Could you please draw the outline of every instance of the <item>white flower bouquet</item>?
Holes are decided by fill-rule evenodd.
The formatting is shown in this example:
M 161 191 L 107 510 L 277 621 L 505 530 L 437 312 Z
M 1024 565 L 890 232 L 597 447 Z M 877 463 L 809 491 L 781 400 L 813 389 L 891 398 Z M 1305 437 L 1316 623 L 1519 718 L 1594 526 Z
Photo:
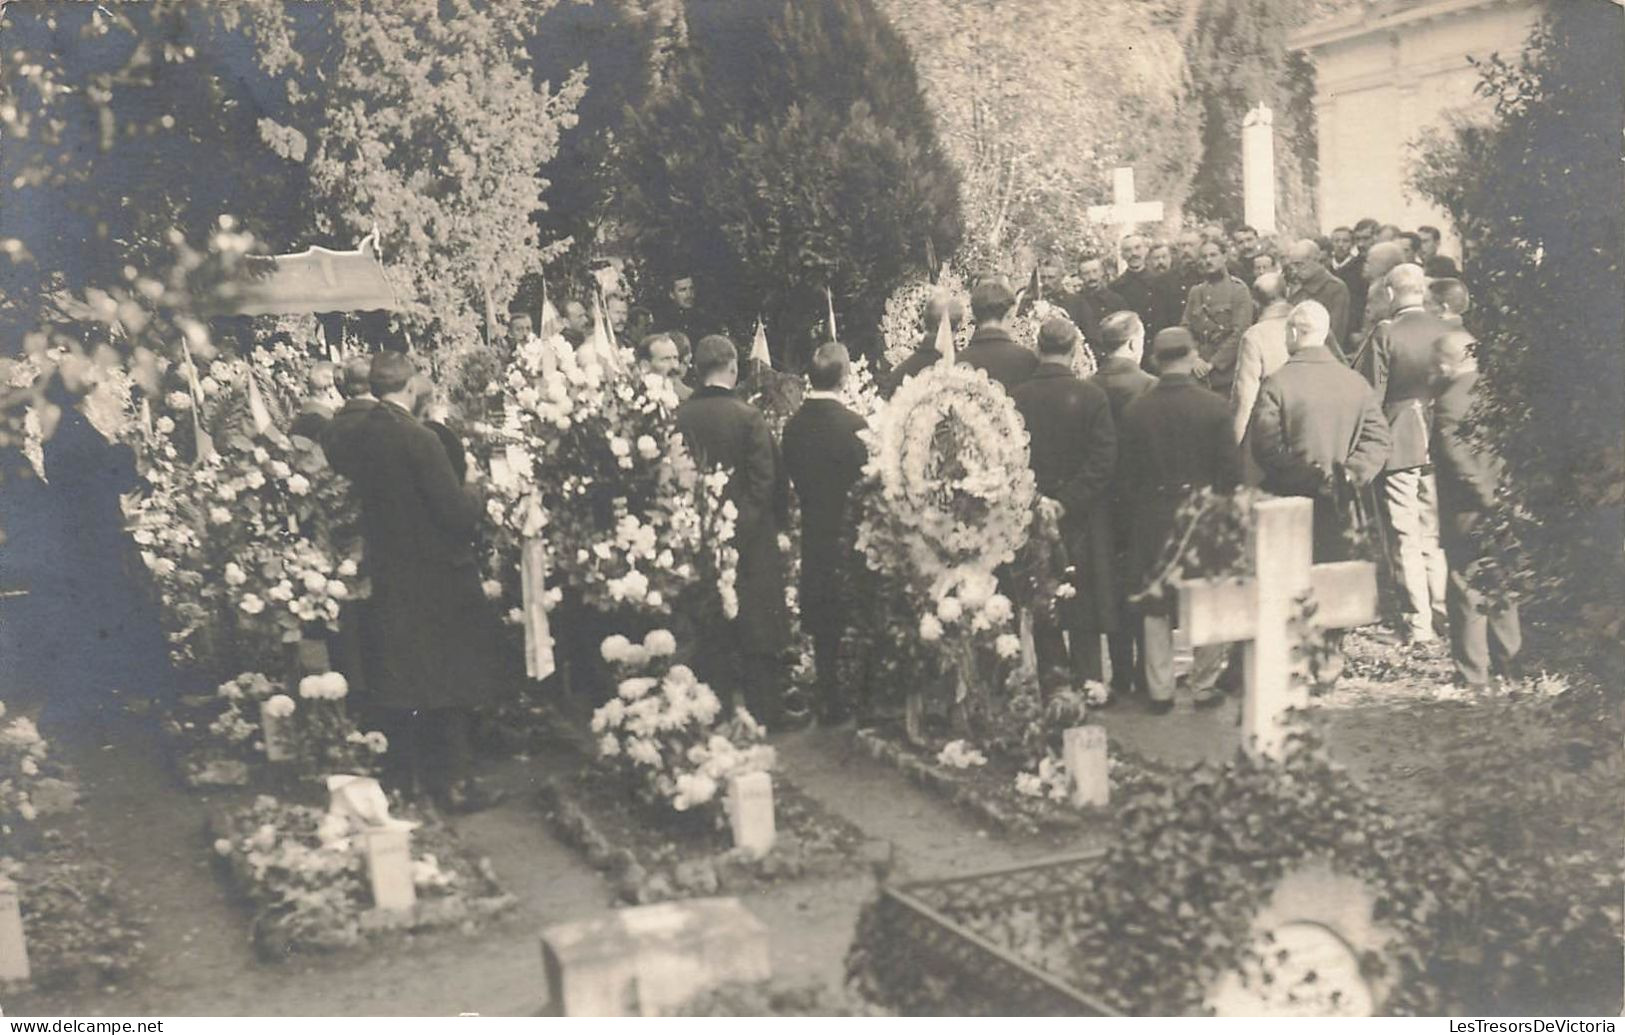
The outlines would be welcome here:
M 763 730 L 743 708 L 728 716 L 718 696 L 685 665 L 675 662 L 676 640 L 668 630 L 655 630 L 637 644 L 618 634 L 603 641 L 600 652 L 620 677 L 616 696 L 593 713 L 591 727 L 598 739 L 599 757 L 619 770 L 649 802 L 680 812 L 705 812 L 720 826 L 725 823 L 720 799 L 730 779 L 750 773 L 771 771 L 775 761 L 774 749 L 761 743 Z

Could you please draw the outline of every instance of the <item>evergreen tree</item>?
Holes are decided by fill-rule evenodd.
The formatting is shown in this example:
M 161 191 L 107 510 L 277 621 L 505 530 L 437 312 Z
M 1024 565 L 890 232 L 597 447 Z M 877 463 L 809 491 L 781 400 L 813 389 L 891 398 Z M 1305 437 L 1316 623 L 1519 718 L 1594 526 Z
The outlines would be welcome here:
M 621 151 L 622 177 L 619 200 L 640 260 L 656 286 L 692 274 L 704 306 L 738 337 L 748 333 L 759 312 L 769 321 L 776 350 L 788 339 L 794 360 L 822 334 L 826 285 L 835 295 L 840 333 L 861 351 L 871 346 L 886 297 L 907 276 L 924 271 L 928 248 L 945 257 L 960 237 L 957 177 L 940 148 L 905 44 L 870 0 L 818 0 L 806 4 L 766 0 L 693 0 L 686 9 L 684 43 L 674 51 L 662 81 L 640 108 L 629 110 Z
M 1625 112 L 1625 82 L 1620 59 L 1625 27 L 1619 7 L 1600 3 L 1551 4 L 1520 59 L 1485 61 L 1478 93 L 1494 102 L 1493 121 L 1462 123 L 1424 148 L 1413 185 L 1451 214 L 1462 240 L 1473 302 L 1466 321 L 1479 338 L 1483 393 L 1477 428 L 1506 459 L 1515 497 L 1535 518 L 1527 543 L 1547 601 L 1569 628 L 1594 632 L 1602 656 L 1618 664 L 1625 625 L 1620 588 L 1625 582 L 1619 544 L 1625 532 L 1625 445 L 1620 418 L 1625 409 L 1625 301 L 1619 289 L 1625 272 L 1625 186 L 1620 179 Z

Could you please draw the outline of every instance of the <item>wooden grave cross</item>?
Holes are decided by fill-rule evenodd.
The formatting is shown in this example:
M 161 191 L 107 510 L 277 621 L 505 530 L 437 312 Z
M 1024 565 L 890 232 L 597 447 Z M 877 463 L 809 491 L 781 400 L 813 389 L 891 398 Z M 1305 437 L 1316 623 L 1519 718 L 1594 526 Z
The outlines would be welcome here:
M 1301 662 L 1295 661 L 1293 623 L 1299 598 L 1309 592 L 1318 607 L 1312 621 L 1321 628 L 1346 628 L 1370 623 L 1377 618 L 1376 565 L 1362 561 L 1313 564 L 1313 501 L 1298 496 L 1263 500 L 1254 505 L 1248 547 L 1255 571 L 1253 576 L 1187 580 L 1180 584 L 1180 622 L 1193 647 L 1234 642 L 1244 642 L 1243 742 L 1249 753 L 1279 758 L 1285 741 L 1285 713 L 1307 703 L 1307 683 Z
M 1113 170 L 1113 202 L 1108 205 L 1091 206 L 1088 210 L 1088 217 L 1092 222 L 1115 227 L 1115 240 L 1120 244 L 1136 224 L 1147 222 L 1161 222 L 1163 218 L 1163 206 L 1161 202 L 1136 201 L 1133 167 L 1118 167 Z

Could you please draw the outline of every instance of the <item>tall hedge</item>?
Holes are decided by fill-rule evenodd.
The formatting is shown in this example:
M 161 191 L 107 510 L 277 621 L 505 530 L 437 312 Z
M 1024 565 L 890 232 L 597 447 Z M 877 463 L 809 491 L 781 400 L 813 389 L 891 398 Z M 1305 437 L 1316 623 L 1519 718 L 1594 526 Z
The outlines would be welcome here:
M 1625 184 L 1620 174 L 1625 116 L 1625 70 L 1620 61 L 1625 25 L 1620 7 L 1603 3 L 1552 3 L 1520 58 L 1485 61 L 1478 93 L 1495 101 L 1492 121 L 1462 123 L 1423 151 L 1413 185 L 1451 214 L 1461 235 L 1473 301 L 1467 324 L 1479 337 L 1484 390 L 1475 425 L 1506 459 L 1516 498 L 1536 519 L 1524 533 L 1540 598 L 1567 627 L 1596 634 L 1595 644 L 1617 665 L 1625 632 L 1625 560 L 1621 551 L 1625 497 L 1625 297 L 1622 293 L 1622 244 L 1625 240 Z
M 871 0 L 692 0 L 685 9 L 686 35 L 661 85 L 628 114 L 620 149 L 619 204 L 642 266 L 646 292 L 658 294 L 674 276 L 693 275 L 703 307 L 737 336 L 747 336 L 759 312 L 767 319 L 777 364 L 797 366 L 821 333 L 827 285 L 835 297 L 841 336 L 861 349 L 871 348 L 886 298 L 901 281 L 926 269 L 928 252 L 946 257 L 961 236 L 957 177 L 937 140 L 908 49 Z

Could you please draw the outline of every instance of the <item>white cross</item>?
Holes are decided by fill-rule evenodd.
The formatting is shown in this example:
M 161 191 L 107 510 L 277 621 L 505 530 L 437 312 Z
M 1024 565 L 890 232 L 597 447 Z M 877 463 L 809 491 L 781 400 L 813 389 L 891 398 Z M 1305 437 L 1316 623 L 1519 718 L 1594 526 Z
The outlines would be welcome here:
M 1318 608 L 1312 621 L 1321 628 L 1344 628 L 1371 623 L 1377 616 L 1376 566 L 1364 561 L 1312 564 L 1313 501 L 1299 497 L 1265 499 L 1255 504 L 1248 545 L 1255 573 L 1252 577 L 1188 580 L 1180 584 L 1180 622 L 1193 647 L 1243 641 L 1245 686 L 1242 713 L 1243 742 L 1251 753 L 1278 758 L 1285 741 L 1284 713 L 1307 703 L 1307 683 L 1302 663 L 1294 661 L 1294 635 L 1288 626 L 1296 616 L 1295 600 L 1309 592 Z
M 1136 202 L 1133 167 L 1119 167 L 1113 170 L 1113 203 L 1109 205 L 1092 206 L 1087 210 L 1090 221 L 1115 227 L 1117 241 L 1121 241 L 1136 224 L 1144 222 L 1160 222 L 1163 218 L 1163 207 L 1161 202 Z

